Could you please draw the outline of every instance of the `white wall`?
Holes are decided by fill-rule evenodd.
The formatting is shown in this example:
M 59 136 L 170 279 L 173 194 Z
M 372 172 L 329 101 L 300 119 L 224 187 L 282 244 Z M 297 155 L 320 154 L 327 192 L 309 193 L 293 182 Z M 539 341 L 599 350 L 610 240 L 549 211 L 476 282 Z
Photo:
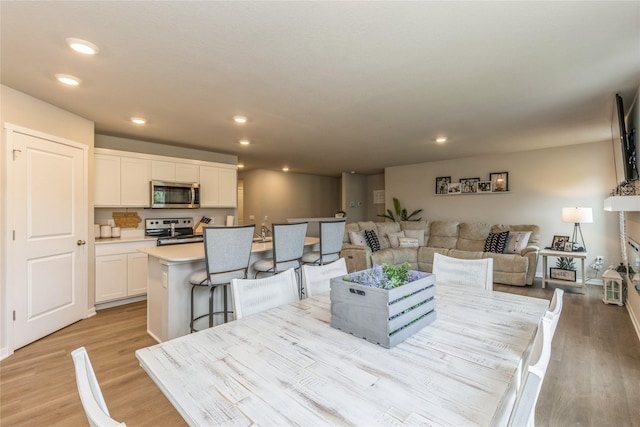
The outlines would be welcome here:
M 89 149 L 89 170 L 93 171 L 94 123 L 90 121 L 3 85 L 0 85 L 0 122 L 3 127 L 7 123 L 34 130 L 87 145 Z M 0 358 L 7 353 L 7 331 L 12 322 L 9 316 L 8 308 L 14 305 L 5 298 L 7 290 L 5 260 L 4 255 L 6 251 L 3 238 L 0 245 L 0 259 L 3 263 L 0 269 Z M 5 222 L 7 209 L 4 187 L 6 180 L 6 163 L 7 159 L 5 133 L 3 128 L 0 158 L 0 188 L 2 188 L 2 199 L 0 203 L 0 236 L 6 236 L 8 232 L 8 226 Z M 88 296 L 87 307 L 93 307 L 94 293 L 94 274 L 93 269 L 94 247 L 92 239 L 88 239 Z M 93 177 L 90 172 L 88 179 L 89 193 L 89 206 L 93 206 Z M 93 224 L 93 210 L 89 209 L 87 224 Z
M 410 211 L 423 208 L 422 219 L 433 220 L 450 220 L 513 224 L 538 224 L 541 229 L 541 247 L 550 245 L 554 235 L 572 235 L 573 224 L 561 223 L 562 207 L 592 207 L 594 223 L 581 225 L 590 261 L 598 255 L 605 256 L 605 264 L 619 262 L 617 215 L 603 211 L 603 200 L 615 186 L 612 141 L 531 151 L 391 167 L 385 169 L 386 207 L 392 207 L 392 197 L 398 197 L 403 207 Z M 461 178 L 476 177 L 488 180 L 490 172 L 509 171 L 509 192 L 502 194 L 487 194 L 444 196 L 434 196 L 435 177 L 451 176 L 454 183 Z M 537 271 L 541 272 L 541 262 Z

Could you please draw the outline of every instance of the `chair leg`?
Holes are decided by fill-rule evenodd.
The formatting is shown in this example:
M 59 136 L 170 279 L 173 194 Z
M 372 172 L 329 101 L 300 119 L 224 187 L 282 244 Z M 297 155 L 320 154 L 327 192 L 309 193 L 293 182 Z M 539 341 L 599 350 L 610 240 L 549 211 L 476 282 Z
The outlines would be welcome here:
M 195 286 L 192 286 L 191 292 L 191 296 L 190 315 L 190 333 L 194 333 L 194 294 Z
M 211 286 L 209 294 L 209 328 L 213 327 L 213 322 L 214 306 L 214 302 L 213 298 L 214 294 L 215 286 Z
M 227 285 L 223 285 L 223 294 L 224 300 L 223 304 L 224 316 L 224 322 L 227 323 L 228 321 L 228 311 L 227 292 Z

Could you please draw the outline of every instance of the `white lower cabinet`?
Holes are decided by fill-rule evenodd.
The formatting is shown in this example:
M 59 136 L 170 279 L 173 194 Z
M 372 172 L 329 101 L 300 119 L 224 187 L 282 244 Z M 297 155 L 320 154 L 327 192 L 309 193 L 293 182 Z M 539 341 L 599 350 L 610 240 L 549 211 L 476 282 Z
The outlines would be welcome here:
M 144 295 L 147 293 L 147 255 L 136 251 L 140 248 L 154 246 L 157 241 L 150 241 L 119 243 L 113 243 L 96 245 L 95 272 L 95 298 L 97 304 Z

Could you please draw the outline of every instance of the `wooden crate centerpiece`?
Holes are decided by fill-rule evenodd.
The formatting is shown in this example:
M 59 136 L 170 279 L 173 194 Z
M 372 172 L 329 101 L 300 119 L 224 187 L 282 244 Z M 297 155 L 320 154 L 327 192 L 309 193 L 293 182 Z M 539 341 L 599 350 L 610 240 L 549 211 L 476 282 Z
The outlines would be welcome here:
M 429 273 L 411 270 L 406 263 L 400 266 L 388 265 L 378 266 L 341 277 L 332 278 L 330 294 L 331 304 L 331 326 L 387 348 L 393 347 L 435 320 L 436 316 L 435 305 L 435 276 Z

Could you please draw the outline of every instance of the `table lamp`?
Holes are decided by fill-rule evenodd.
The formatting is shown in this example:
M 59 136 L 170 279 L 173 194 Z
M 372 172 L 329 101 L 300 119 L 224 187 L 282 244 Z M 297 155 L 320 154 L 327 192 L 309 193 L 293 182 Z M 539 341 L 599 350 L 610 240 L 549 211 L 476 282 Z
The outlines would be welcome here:
M 582 242 L 582 246 L 577 248 L 576 252 L 586 252 L 586 248 L 580 226 L 581 223 L 592 223 L 593 221 L 592 208 L 576 207 L 562 208 L 562 222 L 570 223 L 574 223 L 573 235 L 571 241 L 575 244 L 577 244 L 577 237 L 579 233 Z

